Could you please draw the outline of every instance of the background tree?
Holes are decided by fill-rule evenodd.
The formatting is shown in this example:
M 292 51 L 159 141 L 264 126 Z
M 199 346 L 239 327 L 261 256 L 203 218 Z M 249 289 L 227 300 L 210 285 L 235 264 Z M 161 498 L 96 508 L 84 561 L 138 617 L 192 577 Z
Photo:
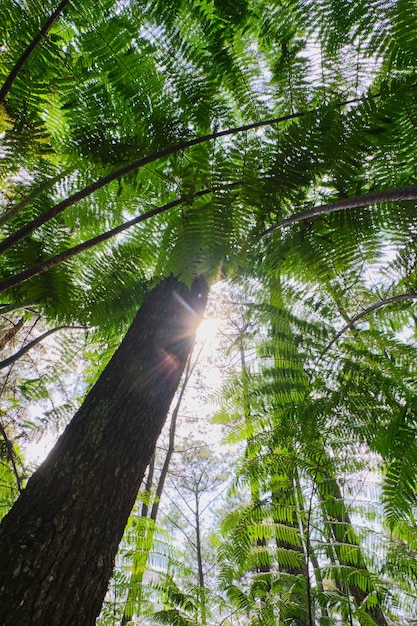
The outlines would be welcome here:
M 247 438 L 250 432 L 249 449 L 240 463 L 236 486 L 237 491 L 247 489 L 241 505 L 227 516 L 219 546 L 219 558 L 222 565 L 221 584 L 238 611 L 258 623 L 283 623 L 289 618 L 308 624 L 337 622 L 358 624 L 413 623 L 414 603 L 404 594 L 402 580 L 385 576 L 393 555 L 385 530 L 388 518 L 380 515 L 381 492 L 374 482 L 376 494 L 371 502 L 362 493 L 370 466 L 380 467 L 385 475 L 385 515 L 394 505 L 399 519 L 414 519 L 414 505 L 391 492 L 389 475 L 395 465 L 404 476 L 408 473 L 399 458 L 392 464 L 381 448 L 376 451 L 375 440 L 387 442 L 385 427 L 385 410 L 392 416 L 398 410 L 403 413 L 409 391 L 396 387 L 391 351 L 407 352 L 416 348 L 381 333 L 361 331 L 354 340 L 346 339 L 325 363 L 322 346 L 328 344 L 329 319 L 327 306 L 312 299 L 299 303 L 299 291 L 291 285 L 278 287 L 275 281 L 272 300 L 265 302 L 265 320 L 271 327 L 271 338 L 260 346 L 259 353 L 264 363 L 251 372 L 249 388 L 247 375 L 231 384 L 232 400 L 222 416 L 234 425 L 230 438 Z M 369 359 L 376 359 L 381 350 L 394 379 L 372 383 L 372 378 L 391 374 L 369 365 Z M 356 353 L 347 370 L 336 372 L 334 365 L 345 360 L 344 351 Z M 242 405 L 243 390 L 252 399 L 250 420 Z M 259 293 L 253 310 L 260 324 Z M 408 377 L 414 366 L 415 356 L 407 361 Z M 400 596 L 405 610 L 399 614 L 395 608 Z M 326 313 L 323 326 L 318 314 L 323 306 Z M 255 503 L 252 496 L 254 483 L 259 497 Z M 380 343 L 377 349 L 373 341 L 377 336 Z M 402 367 L 394 356 L 395 367 Z M 411 447 L 406 455 L 415 455 Z

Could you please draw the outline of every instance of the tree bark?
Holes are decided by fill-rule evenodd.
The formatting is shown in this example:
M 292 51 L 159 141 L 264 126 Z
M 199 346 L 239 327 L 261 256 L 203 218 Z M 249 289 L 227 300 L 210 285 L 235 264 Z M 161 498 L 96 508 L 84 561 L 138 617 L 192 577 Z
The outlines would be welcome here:
M 93 626 L 99 613 L 113 567 L 115 555 L 139 488 L 193 344 L 194 333 L 205 307 L 208 290 L 203 280 L 196 279 L 190 289 L 173 278 L 167 278 L 156 287 L 147 296 L 121 345 L 50 454 L 29 481 L 26 488 L 0 526 L 0 623 L 4 626 L 46 626 Z

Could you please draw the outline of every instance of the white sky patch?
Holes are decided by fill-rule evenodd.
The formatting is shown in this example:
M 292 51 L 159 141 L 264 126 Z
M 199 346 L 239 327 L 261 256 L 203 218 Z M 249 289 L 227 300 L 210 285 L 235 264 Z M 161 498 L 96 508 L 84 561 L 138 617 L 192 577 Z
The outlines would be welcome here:
M 28 445 L 23 447 L 25 462 L 36 466 L 42 463 L 52 449 L 58 438 L 58 434 L 55 432 L 46 431 L 37 442 L 30 442 Z

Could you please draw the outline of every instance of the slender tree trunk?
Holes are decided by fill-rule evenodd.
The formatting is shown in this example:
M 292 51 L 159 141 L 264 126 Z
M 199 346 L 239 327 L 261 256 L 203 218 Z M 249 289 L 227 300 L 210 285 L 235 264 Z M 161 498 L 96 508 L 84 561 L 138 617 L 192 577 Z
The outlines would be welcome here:
M 200 613 L 202 626 L 206 626 L 207 622 L 206 599 L 206 592 L 205 585 L 203 564 L 202 547 L 201 530 L 200 507 L 200 496 L 199 487 L 197 483 L 195 494 L 195 516 L 197 563 L 198 569 L 198 585 L 200 593 Z
M 152 290 L 146 298 L 121 345 L 46 460 L 30 479 L 26 488 L 0 526 L 0 623 L 4 626 L 93 626 L 102 604 L 112 570 L 115 555 L 136 496 L 193 344 L 194 332 L 206 304 L 207 288 L 203 280 L 195 280 L 190 290 L 173 278 L 168 278 Z
M 309 574 L 309 563 L 311 563 L 318 590 L 322 595 L 324 592 L 324 585 L 320 565 L 315 550 L 311 544 L 311 539 L 310 534 L 311 530 L 310 517 L 306 520 L 303 515 L 300 515 L 300 525 L 302 529 L 303 539 L 303 547 L 306 558 L 306 579 L 310 621 L 311 621 L 313 609 L 312 605 L 310 579 L 308 578 Z M 305 509 L 305 502 L 300 482 L 299 473 L 296 469 L 294 481 L 295 481 L 295 493 L 298 511 L 301 512 Z M 330 624 L 330 615 L 326 604 L 319 602 L 322 625 Z
M 141 520 L 139 535 L 143 546 L 142 550 L 138 555 L 138 549 L 133 558 L 131 578 L 130 577 L 129 588 L 124 610 L 120 624 L 120 626 L 126 626 L 132 619 L 132 613 L 129 608 L 139 603 L 139 599 L 142 593 L 142 580 L 151 544 L 153 540 L 154 530 L 154 525 L 148 517 L 149 506 L 148 501 L 148 497 L 152 489 L 155 466 L 155 453 L 154 451 L 148 469 L 145 486 L 146 497 L 142 505 L 140 516 Z
M 125 626 L 132 619 L 132 608 L 134 605 L 136 614 L 140 614 L 140 606 L 142 599 L 142 595 L 143 579 L 146 568 L 149 555 L 152 545 L 159 505 L 173 452 L 175 447 L 175 440 L 177 419 L 186 388 L 197 361 L 197 359 L 191 367 L 190 360 L 188 359 L 187 366 L 180 392 L 171 416 L 171 421 L 169 433 L 169 445 L 158 482 L 149 518 L 149 523 L 142 526 L 144 534 L 143 549 L 139 554 L 134 557 L 132 565 L 132 573 L 129 585 L 129 590 L 120 626 Z M 152 488 L 154 471 L 155 458 L 155 453 L 149 467 L 146 488 L 149 493 Z M 148 518 L 148 505 L 144 503 L 142 507 L 141 517 Z
M 278 551 L 278 569 L 288 581 L 283 588 L 280 612 L 280 618 L 283 624 L 292 623 L 292 620 L 300 626 L 313 626 L 314 621 L 310 595 L 308 563 L 309 559 L 303 544 L 298 545 L 277 537 L 276 544 Z M 274 523 L 287 526 L 292 529 L 300 529 L 299 510 L 294 471 L 289 464 L 287 477 L 288 483 L 279 490 L 275 489 L 271 492 L 273 507 L 277 512 L 282 505 L 293 510 L 291 521 L 285 521 L 279 516 L 274 517 Z M 288 563 L 279 558 L 283 551 L 301 555 L 296 565 Z M 284 599 L 289 597 L 290 601 Z

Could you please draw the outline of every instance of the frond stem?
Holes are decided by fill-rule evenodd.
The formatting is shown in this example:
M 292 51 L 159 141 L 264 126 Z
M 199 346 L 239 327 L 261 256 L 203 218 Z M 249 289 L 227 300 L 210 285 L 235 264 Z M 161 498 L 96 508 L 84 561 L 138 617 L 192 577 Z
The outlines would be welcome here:
M 354 208 L 380 203 L 392 201 L 407 200 L 417 200 L 417 186 L 407 186 L 407 187 L 378 191 L 369 193 L 356 197 L 344 199 L 330 204 L 322 205 L 313 208 L 306 211 L 297 213 L 284 219 L 267 229 L 260 235 L 260 239 L 266 237 L 285 226 L 300 222 L 306 219 L 339 211 Z
M 70 0 L 62 0 L 61 2 L 45 23 L 39 32 L 26 48 L 11 70 L 0 90 L 0 104 L 4 101 L 13 84 L 19 72 L 37 46 L 46 35 L 51 27 L 58 18 L 65 8 L 70 2 Z
M 190 195 L 185 196 L 161 206 L 150 210 L 114 228 L 60 253 L 50 258 L 40 262 L 14 275 L 0 281 L 0 292 L 20 284 L 33 277 L 41 274 L 61 263 L 111 238 L 135 225 L 152 217 L 167 211 L 190 200 L 223 190 L 234 188 L 241 183 L 231 183 L 223 187 L 219 187 L 201 190 Z
M 349 321 L 335 336 L 326 346 L 320 355 L 319 360 L 324 356 L 345 332 L 353 327 L 355 323 L 370 313 L 384 306 L 398 302 L 408 300 L 417 300 L 417 293 L 408 293 L 404 294 L 401 294 L 380 300 L 374 303 L 350 319 Z
M 287 121 L 300 118 L 318 110 L 315 108 L 304 111 L 276 118 L 255 122 L 249 124 L 220 131 L 180 142 L 144 157 L 122 167 L 100 178 L 86 187 L 73 194 L 49 209 L 5 239 L 0 244 L 0 255 L 41 226 L 74 204 L 91 195 L 98 190 L 129 173 L 136 171 L 145 166 L 162 158 L 200 144 L 222 137 L 228 136 L 255 129 L 281 123 Z M 359 102 L 363 98 L 356 98 L 335 104 L 337 108 Z

